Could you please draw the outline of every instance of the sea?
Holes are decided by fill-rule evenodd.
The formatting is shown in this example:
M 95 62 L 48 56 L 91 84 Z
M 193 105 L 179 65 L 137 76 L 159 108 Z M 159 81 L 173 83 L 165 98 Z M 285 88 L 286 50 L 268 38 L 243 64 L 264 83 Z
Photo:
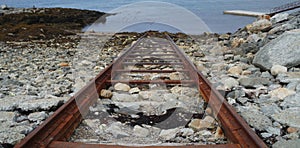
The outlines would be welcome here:
M 79 1 L 71 0 L 0 0 L 0 5 L 5 4 L 10 7 L 19 7 L 23 8 L 40 7 L 52 7 L 73 8 L 93 10 L 105 12 L 113 14 L 108 16 L 96 26 L 94 26 L 93 30 L 98 31 L 116 32 L 121 30 L 134 31 L 142 31 L 143 27 L 147 29 L 157 29 L 162 31 L 175 30 L 190 33 L 195 33 L 209 31 L 209 32 L 220 33 L 234 32 L 248 24 L 253 22 L 256 18 L 252 17 L 228 15 L 223 14 L 223 11 L 228 10 L 243 10 L 259 12 L 270 12 L 272 8 L 286 4 L 296 0 L 155 0 L 151 1 L 133 0 L 77 0 Z M 92 27 L 88 26 L 85 29 Z

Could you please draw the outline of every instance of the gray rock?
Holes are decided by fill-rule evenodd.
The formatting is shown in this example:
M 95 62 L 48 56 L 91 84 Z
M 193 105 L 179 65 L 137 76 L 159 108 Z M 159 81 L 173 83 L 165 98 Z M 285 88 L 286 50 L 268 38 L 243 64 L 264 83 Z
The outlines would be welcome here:
M 289 83 L 298 81 L 300 84 L 300 72 L 286 72 L 288 73 L 284 73 L 278 74 L 279 75 L 275 78 L 278 80 L 282 83 Z
M 180 129 L 180 131 L 181 135 L 186 137 L 194 134 L 194 130 L 193 130 L 190 128 L 182 128 L 184 129 Z
M 289 68 L 295 66 L 300 65 L 300 58 L 294 55 L 300 55 L 300 39 L 299 41 L 300 35 L 300 30 L 293 30 L 284 33 L 277 38 L 271 41 L 261 48 L 256 54 L 254 59 L 253 60 L 253 64 L 261 68 L 266 70 L 270 70 L 272 66 L 277 64 L 280 65 L 285 66 Z
M 265 115 L 270 117 L 270 116 L 274 114 L 282 112 L 281 111 L 281 109 L 276 105 L 278 104 L 272 103 L 270 104 L 263 104 L 261 107 L 260 111 Z
M 267 85 L 269 83 L 269 79 L 265 78 L 248 78 L 247 77 L 239 79 L 240 86 L 241 85 L 247 87 L 254 87 L 260 85 Z
M 300 84 L 300 82 L 299 81 L 295 81 L 290 83 L 285 87 L 290 90 L 296 91 L 297 86 Z
M 223 82 L 225 89 L 233 89 L 231 88 L 235 87 L 239 85 L 239 82 L 235 79 L 230 77 L 230 78 L 225 79 Z
M 293 95 L 291 95 L 285 98 L 284 101 L 279 105 L 284 108 L 289 108 L 296 107 L 300 108 L 300 94 L 299 92 Z
M 189 97 L 197 97 L 199 94 L 198 90 L 194 88 L 186 87 L 174 86 L 176 87 L 171 88 L 171 92 L 174 94 L 181 95 L 185 95 Z
M 266 129 L 271 126 L 272 126 L 272 121 L 266 116 L 262 113 L 257 110 L 254 109 L 250 110 L 251 109 L 247 110 L 241 111 L 241 115 L 247 122 L 249 124 L 255 128 L 261 131 L 265 130 Z
M 14 112 L 5 112 L 1 111 L 0 114 L 0 122 L 4 122 L 7 121 L 12 122 L 14 119 L 16 115 L 16 113 Z
M 281 129 L 280 128 L 268 127 L 266 130 L 267 132 L 272 134 L 275 135 L 280 135 L 281 133 Z
M 135 127 L 134 125 L 133 131 L 133 135 L 137 136 L 138 137 L 145 137 L 149 136 L 150 133 L 149 130 L 138 125 L 136 125 Z
M 123 131 L 121 127 L 123 127 L 122 123 L 118 122 L 115 122 L 110 125 L 109 126 L 105 131 L 106 132 L 107 132 L 113 135 L 113 137 L 118 138 L 129 137 L 130 135 L 126 132 L 124 130 Z
M 178 128 L 173 129 L 161 130 L 160 135 L 159 133 L 159 138 L 163 139 L 164 140 L 170 140 L 176 137 L 176 134 L 181 130 Z
M 280 26 L 275 27 L 268 32 L 270 34 L 274 34 L 278 32 L 282 32 L 294 29 L 296 29 L 296 26 L 292 24 L 286 23 L 288 24 L 284 24 Z
M 133 102 L 138 100 L 138 97 L 133 96 L 135 95 L 126 94 L 122 94 L 124 93 L 120 94 L 122 93 L 113 92 L 113 95 L 111 99 L 113 101 L 128 102 Z
M 287 13 L 279 13 L 271 17 L 271 21 L 273 24 L 278 23 L 283 21 L 288 20 L 288 18 L 289 14 Z
M 274 120 L 279 122 L 283 124 L 287 124 L 289 126 L 293 127 L 300 128 L 300 118 L 299 113 L 300 115 L 300 108 L 298 107 L 294 107 L 296 108 L 289 108 L 284 110 L 279 113 L 272 115 L 272 117 Z
M 7 10 L 8 8 L 9 7 L 5 4 L 2 4 L 0 7 L 1 10 Z
M 266 78 L 270 79 L 275 78 L 267 71 L 263 72 L 262 72 L 261 76 L 262 78 Z
M 19 103 L 17 108 L 21 109 L 23 111 L 29 111 L 46 110 L 50 110 L 52 108 L 56 107 L 61 104 L 65 101 L 65 98 L 50 98 L 46 99 L 41 99 L 27 100 L 20 103 Z
M 10 132 L 8 133 L 4 132 L 0 132 L 0 143 L 5 143 L 13 145 L 17 144 L 17 143 L 25 137 L 25 135 L 17 132 Z
M 12 110 L 16 109 L 17 105 L 18 105 L 18 101 L 20 101 L 19 98 L 8 97 L 4 99 L 0 99 L 0 111 L 14 111 Z
M 37 112 L 29 114 L 28 117 L 29 120 L 32 121 L 37 122 L 35 121 L 39 122 L 44 120 L 48 117 L 47 113 L 43 111 L 44 112 Z
M 292 95 L 296 93 L 295 91 L 284 88 L 280 88 L 273 90 L 268 93 L 270 94 L 272 98 L 279 98 L 277 99 L 282 100 L 288 96 Z
M 298 148 L 300 144 L 300 139 L 295 139 L 297 140 L 287 140 L 289 141 L 284 140 L 280 140 L 276 142 L 276 143 L 271 146 L 274 148 Z
M 286 73 L 287 71 L 287 67 L 286 67 L 279 65 L 273 65 L 271 69 L 271 74 L 275 76 L 281 73 Z

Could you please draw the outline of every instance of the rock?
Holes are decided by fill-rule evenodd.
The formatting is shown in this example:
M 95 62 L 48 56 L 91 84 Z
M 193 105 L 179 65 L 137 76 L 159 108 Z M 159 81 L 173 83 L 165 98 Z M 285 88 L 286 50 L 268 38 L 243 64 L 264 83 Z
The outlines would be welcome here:
M 253 32 L 262 31 L 263 31 L 270 28 L 272 25 L 272 24 L 269 20 L 265 19 L 263 19 L 256 21 L 257 22 L 253 22 L 250 26 L 249 24 L 246 28 L 248 28 L 246 29 Z
M 195 57 L 204 57 L 206 55 L 204 53 L 200 52 L 194 52 L 193 55 Z
M 134 102 L 138 100 L 138 96 L 136 97 L 132 95 L 128 94 L 122 94 L 115 92 L 113 92 L 113 95 L 111 99 L 113 101 L 128 102 Z
M 288 108 L 284 110 L 279 113 L 272 115 L 272 117 L 274 120 L 283 124 L 287 124 L 289 126 L 293 127 L 300 128 L 300 115 L 299 117 L 300 112 L 300 108 L 299 107 L 297 108 Z
M 31 113 L 28 115 L 28 119 L 31 121 L 35 121 L 34 122 L 38 121 L 39 122 L 44 120 L 48 117 L 47 113 L 43 111 L 44 112 L 37 112 Z
M 289 133 L 289 134 L 298 132 L 300 130 L 298 128 L 290 127 L 287 128 L 287 133 Z
M 229 90 L 233 88 L 234 87 L 238 86 L 239 84 L 239 82 L 235 79 L 230 77 L 230 78 L 225 79 L 223 82 L 225 89 L 229 89 Z
M 299 41 L 300 35 L 300 30 L 292 30 L 294 31 L 290 31 L 286 32 L 275 39 L 271 41 L 261 48 L 256 54 L 254 59 L 253 60 L 253 64 L 261 68 L 266 70 L 270 70 L 273 65 L 281 65 L 289 68 L 295 66 L 300 65 L 300 58 L 294 55 L 300 55 L 300 39 Z
M 186 137 L 190 136 L 194 134 L 194 131 L 192 129 L 188 128 L 182 128 L 184 129 L 180 129 L 180 132 L 182 136 Z
M 270 92 L 268 93 L 270 94 L 272 98 L 277 98 L 281 100 L 282 100 L 286 97 L 294 94 L 297 92 L 284 88 L 279 88 L 274 90 L 273 90 Z
M 108 90 L 102 89 L 100 93 L 100 96 L 106 98 L 111 98 L 113 94 L 110 90 Z
M 8 8 L 9 7 L 5 4 L 2 4 L 0 7 L 1 10 L 7 10 Z
M 198 90 L 194 88 L 185 87 L 175 86 L 176 87 L 172 87 L 170 91 L 174 94 L 181 95 L 185 95 L 189 97 L 197 97 L 199 94 Z
M 262 71 L 261 77 L 264 78 L 272 79 L 274 77 L 267 71 L 263 72 Z
M 0 114 L 0 122 L 9 121 L 9 122 L 13 122 L 14 119 L 16 115 L 16 113 L 12 112 L 5 112 L 1 111 Z
M 159 135 L 159 139 L 160 138 L 164 140 L 168 140 L 167 141 L 172 139 L 176 137 L 176 134 L 181 130 L 177 128 L 173 129 L 171 129 L 163 130 L 165 129 L 161 130 L 161 131 Z
M 251 78 L 246 77 L 239 79 L 240 86 L 241 85 L 247 87 L 254 87 L 260 85 L 267 85 L 269 82 L 270 81 L 266 78 Z
M 0 146 L 2 144 L 9 144 L 14 145 L 16 144 L 25 137 L 25 135 L 17 132 L 10 132 L 8 133 L 4 132 L 0 132 L 0 144 L 1 142 Z
M 172 72 L 174 73 L 170 73 L 169 76 L 170 80 L 183 80 L 184 79 L 184 75 L 182 73 L 178 72 Z
M 263 115 L 264 114 L 255 109 L 251 110 L 250 109 L 248 110 L 243 110 L 241 111 L 241 115 L 247 122 L 249 124 L 253 127 L 261 131 L 262 131 L 268 128 L 268 127 L 272 126 L 272 122 L 267 116 Z
M 278 105 L 274 103 L 269 103 L 271 104 L 264 103 L 266 104 L 261 105 L 261 109 L 260 110 L 264 115 L 269 116 L 274 115 L 272 114 L 280 113 L 281 111 L 281 110 L 278 106 Z
M 281 133 L 281 128 L 268 127 L 266 130 L 267 132 L 272 134 L 275 135 L 280 135 Z
M 217 139 L 225 138 L 223 131 L 222 131 L 221 127 L 217 127 L 214 137 Z
M 133 135 L 137 136 L 138 137 L 146 137 L 150 134 L 149 130 L 138 125 L 136 125 L 135 127 L 134 125 L 133 131 Z
M 58 107 L 60 105 L 65 101 L 65 98 L 50 98 L 46 99 L 39 99 L 27 100 L 20 103 L 19 103 L 17 108 L 21 109 L 23 111 L 28 111 L 45 110 L 50 110 L 52 108 Z
M 252 34 L 248 36 L 247 41 L 250 43 L 256 43 L 261 40 L 263 40 L 266 36 L 266 34 L 264 33 L 260 33 L 262 34 Z
M 281 73 L 277 75 L 276 79 L 278 80 L 282 83 L 286 83 L 297 82 L 297 80 L 300 84 L 300 72 L 288 72 L 286 73 Z
M 229 34 L 221 34 L 218 39 L 221 40 L 229 40 L 230 36 Z
M 123 126 L 122 123 L 118 122 L 114 122 L 104 131 L 113 135 L 113 137 L 117 138 L 117 139 L 125 137 L 129 137 L 130 135 L 124 131 L 121 127 Z
M 279 65 L 273 65 L 271 69 L 271 74 L 275 76 L 279 74 L 279 73 L 283 73 L 287 72 L 287 67 L 286 67 Z
M 261 135 L 263 138 L 267 138 L 272 136 L 272 134 L 270 133 L 261 133 Z
M 246 41 L 242 38 L 234 38 L 231 43 L 231 47 L 234 48 L 238 47 L 239 46 Z
M 283 32 L 287 31 L 298 28 L 294 25 L 292 24 L 282 24 L 282 25 L 275 27 L 268 32 L 270 34 L 276 34 L 278 32 Z
M 297 93 L 292 95 L 290 95 L 284 98 L 284 101 L 279 105 L 284 108 L 300 107 L 300 98 L 299 100 L 300 96 L 300 92 Z
M 238 66 L 233 66 L 235 67 L 231 67 L 228 71 L 228 73 L 236 75 L 240 75 L 242 73 L 243 69 L 242 68 Z
M 300 144 L 300 139 L 295 139 L 297 140 L 287 140 L 289 141 L 281 140 L 277 141 L 276 143 L 271 146 L 274 148 L 298 148 Z
M 61 67 L 65 67 L 69 66 L 69 63 L 63 62 L 61 63 L 60 63 L 57 65 Z
M 16 110 L 16 108 L 18 104 L 18 102 L 20 98 L 14 97 L 7 97 L 4 99 L 0 99 L 0 111 L 13 111 L 15 108 Z
M 278 23 L 283 21 L 288 20 L 288 18 L 289 14 L 287 13 L 279 13 L 271 17 L 271 21 L 273 24 Z
M 195 119 L 191 120 L 190 124 L 189 122 L 189 127 L 193 129 L 194 131 L 198 131 L 204 129 L 212 128 L 214 123 L 215 123 L 215 119 L 214 118 L 210 116 L 207 116 L 203 119 Z
M 140 91 L 141 90 L 137 87 L 133 87 L 135 88 L 131 88 L 129 91 L 129 93 L 134 94 L 135 93 L 139 93 Z
M 114 89 L 119 91 L 123 91 L 128 92 L 130 90 L 130 86 L 126 84 L 122 83 L 118 83 L 114 85 Z

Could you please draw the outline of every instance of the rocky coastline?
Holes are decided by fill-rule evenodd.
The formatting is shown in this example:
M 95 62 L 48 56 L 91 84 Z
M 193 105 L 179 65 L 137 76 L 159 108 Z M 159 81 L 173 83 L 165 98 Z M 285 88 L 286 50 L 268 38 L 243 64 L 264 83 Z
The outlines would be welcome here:
M 0 15 L 0 83 L 0 147 L 12 147 L 40 124 L 65 102 L 88 81 L 101 71 L 119 55 L 123 49 L 128 47 L 142 35 L 139 33 L 120 33 L 116 35 L 90 32 L 82 33 L 81 28 L 95 21 L 104 13 L 92 11 L 56 8 L 41 8 L 19 9 L 1 7 Z M 300 145 L 300 32 L 300 12 L 295 12 L 290 14 L 284 13 L 276 15 L 269 19 L 259 19 L 233 33 L 223 34 L 216 34 L 206 33 L 202 35 L 192 36 L 181 34 L 170 34 L 177 45 L 185 51 L 195 65 L 225 97 L 229 102 L 265 142 L 269 147 L 291 147 Z M 174 134 L 179 134 L 174 130 L 166 136 L 175 138 Z M 145 129 L 138 126 L 132 130 L 145 131 Z M 94 121 L 88 120 L 84 123 L 91 123 Z

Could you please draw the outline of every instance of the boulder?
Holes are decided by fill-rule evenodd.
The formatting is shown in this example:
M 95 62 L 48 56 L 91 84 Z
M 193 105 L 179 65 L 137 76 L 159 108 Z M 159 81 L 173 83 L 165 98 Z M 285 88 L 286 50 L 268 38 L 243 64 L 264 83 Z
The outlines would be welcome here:
M 253 64 L 265 70 L 270 70 L 273 65 L 281 65 L 289 68 L 291 67 L 300 65 L 300 58 L 296 55 L 300 55 L 300 39 L 299 41 L 300 35 L 300 29 L 296 29 L 298 30 L 294 30 L 286 32 L 275 39 L 271 41 L 261 48 L 256 54 L 253 60 Z

